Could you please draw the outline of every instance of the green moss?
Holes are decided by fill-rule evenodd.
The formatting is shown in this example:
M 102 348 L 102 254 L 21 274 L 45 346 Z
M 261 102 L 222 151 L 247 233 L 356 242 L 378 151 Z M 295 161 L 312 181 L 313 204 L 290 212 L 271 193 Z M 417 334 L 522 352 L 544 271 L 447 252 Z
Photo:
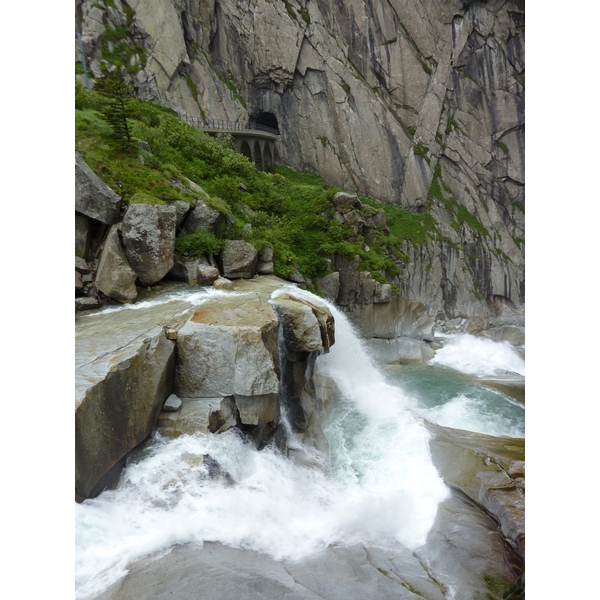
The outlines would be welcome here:
M 198 90 L 196 85 L 192 78 L 188 75 L 186 78 L 187 83 L 189 88 L 196 103 L 198 103 Z
M 393 38 L 389 40 L 384 41 L 382 45 L 385 46 L 389 45 L 396 42 L 398 38 L 396 37 Z
M 411 136 L 414 136 L 416 132 L 416 129 L 413 127 L 408 127 L 407 129 Z
M 432 70 L 426 62 L 420 57 L 418 59 L 424 71 L 429 75 L 433 74 L 432 73 Z
M 513 237 L 513 240 L 519 249 L 521 249 L 522 245 L 526 244 L 525 243 L 525 240 L 521 238 L 517 237 Z
M 453 115 L 449 117 L 445 130 L 445 134 L 447 135 L 454 129 L 455 131 L 460 132 L 460 129 L 458 125 L 454 119 L 454 115 Z
M 509 155 L 508 147 L 502 142 L 499 141 L 495 144 L 507 155 Z
M 414 146 L 413 147 L 413 151 L 415 155 L 422 156 L 430 164 L 430 160 L 428 156 L 428 151 L 429 151 L 428 147 L 419 142 Z
M 349 84 L 343 79 L 342 78 L 341 84 L 340 84 L 346 93 L 346 94 L 350 94 L 351 89 Z
M 521 202 L 517 201 L 513 201 L 512 203 L 511 201 L 512 206 L 516 208 L 521 212 L 524 214 L 525 214 L 525 210 L 524 206 Z
M 78 62 L 79 63 L 75 63 L 75 74 L 84 74 L 84 71 L 83 64 Z
M 311 19 L 309 14 L 303 7 L 301 10 L 301 14 L 302 18 L 308 26 L 311 22 Z
M 294 9 L 291 5 L 288 0 L 284 0 L 285 6 L 288 13 L 293 19 L 297 21 L 298 20 L 296 11 Z

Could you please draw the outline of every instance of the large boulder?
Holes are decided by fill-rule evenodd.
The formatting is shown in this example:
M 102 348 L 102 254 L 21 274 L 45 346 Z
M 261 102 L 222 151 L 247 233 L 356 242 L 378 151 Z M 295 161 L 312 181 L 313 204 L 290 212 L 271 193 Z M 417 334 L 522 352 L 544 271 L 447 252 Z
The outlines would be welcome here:
M 232 396 L 259 396 L 279 393 L 278 320 L 271 306 L 266 299 L 255 295 L 248 297 L 219 297 L 202 304 L 191 319 L 178 331 L 178 347 L 175 390 L 180 398 L 204 398 Z
M 108 297 L 123 303 L 131 303 L 137 296 L 137 292 L 135 284 L 137 276 L 130 266 L 121 246 L 118 233 L 117 226 L 113 225 L 110 230 L 108 235 L 101 255 L 96 278 L 96 288 Z
M 176 225 L 176 208 L 171 206 L 140 204 L 132 204 L 123 218 L 122 231 L 123 241 L 128 259 L 143 285 L 151 285 L 158 282 L 170 271 L 174 264 Z
M 242 240 L 227 240 L 224 248 L 219 255 L 218 260 L 220 269 L 223 277 L 230 279 L 238 279 L 240 278 L 251 279 L 256 272 L 258 261 L 258 254 L 255 248 L 249 243 Z
M 207 265 L 200 264 L 197 268 L 197 284 L 204 286 L 212 286 L 215 281 L 219 278 L 219 270 L 215 267 Z
M 189 214 L 183 226 L 183 230 L 188 234 L 192 234 L 199 230 L 210 232 L 216 231 L 220 226 L 223 220 L 222 215 L 216 210 L 210 207 L 200 200 L 198 200 L 196 206 Z
M 175 343 L 167 339 L 161 328 L 155 335 L 147 338 L 135 349 L 110 369 L 104 378 L 87 389 L 81 402 L 76 404 L 75 419 L 75 484 L 76 500 L 80 501 L 97 495 L 118 476 L 128 453 L 150 435 L 155 425 L 163 404 L 171 392 L 173 382 L 175 355 Z
M 100 179 L 85 162 L 81 153 L 75 152 L 75 211 L 108 225 L 116 223 L 119 218 L 121 203 L 121 198 Z

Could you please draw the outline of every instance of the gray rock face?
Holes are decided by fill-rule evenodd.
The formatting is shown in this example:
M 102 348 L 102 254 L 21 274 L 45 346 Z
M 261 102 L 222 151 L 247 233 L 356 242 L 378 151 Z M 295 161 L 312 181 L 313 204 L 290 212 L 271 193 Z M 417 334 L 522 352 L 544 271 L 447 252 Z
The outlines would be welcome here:
M 192 207 L 189 203 L 182 200 L 175 200 L 177 201 L 168 202 L 169 205 L 175 207 L 176 211 L 176 228 L 178 232 L 187 216 L 192 210 Z
M 187 234 L 192 234 L 199 230 L 210 232 L 213 232 L 217 230 L 223 221 L 222 215 L 216 210 L 208 206 L 200 200 L 196 203 L 196 206 L 189 214 L 184 224 L 183 229 Z
M 75 250 L 81 257 L 87 258 L 90 247 L 91 237 L 91 229 L 88 217 L 82 214 L 75 213 Z
M 98 308 L 102 305 L 100 301 L 96 298 L 92 297 L 81 297 L 75 299 L 75 310 L 76 312 Z
M 116 223 L 119 218 L 121 203 L 121 198 L 100 179 L 87 164 L 80 153 L 76 151 L 75 156 L 75 211 L 108 225 Z
M 170 393 L 173 383 L 175 355 L 175 343 L 165 337 L 161 330 L 156 336 L 146 338 L 131 357 L 119 363 L 98 383 L 88 388 L 82 401 L 75 408 L 75 452 L 76 464 L 75 491 L 77 501 L 96 496 L 119 473 L 127 453 L 144 440 L 152 431 L 164 402 Z
M 247 279 L 252 278 L 256 272 L 258 261 L 258 254 L 255 248 L 250 244 L 241 240 L 228 240 L 225 245 L 218 258 L 219 266 L 224 278 L 233 279 L 243 278 Z
M 137 276 L 131 267 L 121 247 L 117 227 L 112 225 L 107 238 L 101 255 L 96 278 L 96 288 L 110 298 L 117 300 L 124 303 L 131 303 L 137 296 L 137 292 L 135 284 Z
M 133 204 L 128 209 L 123 220 L 122 229 L 123 242 L 127 256 L 131 265 L 143 285 L 151 285 L 159 281 L 170 271 L 174 264 L 176 224 L 176 208 L 169 206 L 138 204 Z
M 340 286 L 340 273 L 336 271 L 321 277 L 317 277 L 316 282 L 318 290 L 330 300 L 335 301 L 338 297 Z

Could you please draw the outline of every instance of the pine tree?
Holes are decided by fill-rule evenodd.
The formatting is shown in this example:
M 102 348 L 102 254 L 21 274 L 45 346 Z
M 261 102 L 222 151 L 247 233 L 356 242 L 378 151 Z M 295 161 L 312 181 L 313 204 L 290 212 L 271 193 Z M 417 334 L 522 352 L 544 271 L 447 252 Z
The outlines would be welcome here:
M 115 137 L 119 145 L 124 148 L 128 147 L 131 143 L 131 138 L 126 118 L 131 117 L 132 109 L 132 104 L 131 100 L 134 94 L 133 86 L 130 81 L 123 76 L 121 69 L 117 67 L 111 72 L 105 72 L 104 77 L 98 80 L 96 84 L 96 89 L 104 98 L 103 114 L 111 125 L 114 131 Z

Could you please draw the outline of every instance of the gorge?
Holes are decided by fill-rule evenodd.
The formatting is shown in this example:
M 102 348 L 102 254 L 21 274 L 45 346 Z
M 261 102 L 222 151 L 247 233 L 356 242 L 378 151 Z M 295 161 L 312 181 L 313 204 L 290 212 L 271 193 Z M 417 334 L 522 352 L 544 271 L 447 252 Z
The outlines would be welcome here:
M 525 523 L 524 122 L 524 2 L 259 0 L 190 2 L 185 0 L 77 0 L 75 164 L 76 371 L 75 436 L 76 598 L 114 600 L 157 598 L 427 598 L 431 599 L 524 598 Z M 279 133 L 263 143 L 237 134 L 236 126 L 268 126 Z M 214 121 L 233 123 L 233 134 L 218 130 Z

